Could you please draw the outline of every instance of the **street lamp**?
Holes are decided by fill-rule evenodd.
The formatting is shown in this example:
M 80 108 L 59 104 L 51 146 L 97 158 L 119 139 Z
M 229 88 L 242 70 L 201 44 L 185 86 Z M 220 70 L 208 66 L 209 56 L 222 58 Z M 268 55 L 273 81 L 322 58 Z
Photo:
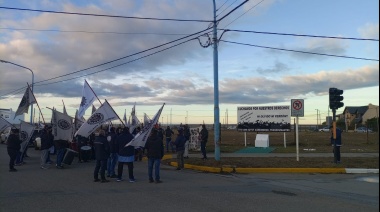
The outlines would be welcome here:
M 319 124 L 319 115 L 318 117 L 319 113 L 319 109 L 314 109 L 317 110 L 317 128 Z
M 31 87 L 32 85 L 31 89 L 33 93 L 34 81 L 34 74 L 32 70 L 31 69 L 21 65 L 13 63 L 8 61 L 2 60 L 0 60 L 0 62 L 4 63 L 8 63 L 22 68 L 29 70 L 32 74 L 32 82 Z M 33 122 L 33 104 L 31 104 L 31 108 L 30 121 L 31 125 Z

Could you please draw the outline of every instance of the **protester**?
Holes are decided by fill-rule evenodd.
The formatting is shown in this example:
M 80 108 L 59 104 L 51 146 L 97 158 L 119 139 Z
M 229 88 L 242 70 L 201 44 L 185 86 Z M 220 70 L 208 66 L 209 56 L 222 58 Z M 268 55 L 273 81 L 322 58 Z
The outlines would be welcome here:
M 172 143 L 172 135 L 174 135 L 174 133 L 170 128 L 170 126 L 167 126 L 167 129 L 165 130 L 166 142 L 166 152 L 169 152 L 169 146 L 171 147 L 171 151 L 174 152 L 174 147 Z
M 56 168 L 61 169 L 63 168 L 62 162 L 66 151 L 66 147 L 68 146 L 68 141 L 62 140 L 55 140 L 54 142 L 54 146 L 57 152 L 56 157 Z
M 164 149 L 162 139 L 158 136 L 158 132 L 156 129 L 152 129 L 151 135 L 149 137 L 146 143 L 145 148 L 147 149 L 148 165 L 148 172 L 149 182 L 152 183 L 154 182 L 159 183 L 163 183 L 160 179 L 160 167 L 161 159 L 163 158 L 164 154 Z M 153 179 L 153 168 L 154 166 L 155 174 L 155 182 Z
M 21 142 L 22 142 L 19 138 L 19 130 L 17 129 L 12 129 L 8 138 L 7 143 L 7 151 L 10 158 L 9 165 L 9 172 L 15 172 L 18 170 L 14 168 L 14 166 L 17 155 L 19 152 L 21 148 Z
M 133 172 L 133 163 L 135 159 L 135 152 L 134 146 L 125 146 L 132 141 L 133 137 L 133 136 L 129 131 L 129 127 L 128 129 L 127 127 L 123 129 L 123 133 L 117 137 L 116 142 L 117 140 L 119 153 L 118 156 L 118 171 L 117 182 L 119 182 L 123 181 L 122 174 L 123 176 L 123 168 L 124 164 L 127 164 L 128 168 L 129 178 L 129 182 L 133 183 L 135 180 Z
M 330 141 L 333 148 L 334 160 L 333 162 L 336 163 L 341 163 L 341 159 L 340 148 L 342 144 L 341 138 L 341 134 L 342 132 L 340 128 L 336 128 L 336 138 L 334 143 L 333 134 L 333 126 L 330 126 L 331 134 L 331 136 Z
M 43 132 L 42 130 L 41 139 L 41 149 L 40 147 L 41 153 L 41 157 L 40 164 L 42 169 L 47 169 L 49 168 L 46 162 L 47 162 L 49 151 L 49 150 L 53 145 L 54 137 L 52 133 L 52 127 L 47 125 L 45 125 Z
M 78 153 L 79 151 L 78 158 L 78 162 L 80 163 L 84 162 L 88 162 L 88 160 L 90 160 L 92 152 L 92 149 L 89 145 L 88 147 L 89 138 L 87 137 L 82 136 L 77 134 L 76 139 L 78 146 Z
M 180 170 L 184 168 L 184 156 L 185 144 L 186 140 L 183 134 L 183 130 L 184 129 L 180 128 L 178 130 L 178 135 L 175 141 L 173 142 L 176 147 L 177 157 L 177 169 L 175 170 Z
M 205 160 L 207 160 L 206 150 L 206 146 L 208 139 L 208 129 L 207 131 L 206 127 L 204 123 L 202 126 L 202 129 L 200 133 L 201 145 L 201 150 L 203 157 L 202 159 Z
M 105 183 L 110 181 L 105 178 L 105 172 L 107 164 L 107 160 L 108 160 L 110 154 L 110 150 L 108 142 L 105 135 L 105 131 L 104 130 L 100 130 L 98 135 L 95 139 L 94 144 L 94 148 L 96 161 L 96 165 L 94 171 L 94 182 L 98 182 Z M 100 171 L 101 180 L 99 180 L 99 169 Z
M 185 144 L 184 157 L 184 158 L 188 159 L 189 157 L 188 158 L 189 152 L 189 147 L 190 137 L 191 135 L 190 130 L 188 124 L 185 124 L 184 127 L 184 136 L 186 140 Z
M 107 137 L 107 141 L 109 142 L 110 150 L 110 157 L 108 158 L 107 167 L 107 177 L 116 178 L 117 176 L 115 173 L 115 167 L 118 160 L 118 144 L 116 140 L 116 139 L 118 135 L 116 134 L 115 129 L 114 127 L 111 127 L 110 131 Z

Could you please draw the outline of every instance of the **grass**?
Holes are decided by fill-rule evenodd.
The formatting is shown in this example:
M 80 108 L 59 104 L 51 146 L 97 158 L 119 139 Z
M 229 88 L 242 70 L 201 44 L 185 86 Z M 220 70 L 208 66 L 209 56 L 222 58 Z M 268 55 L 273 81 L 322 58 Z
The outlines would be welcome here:
M 196 165 L 202 165 L 214 167 L 220 167 L 224 165 L 230 165 L 243 168 L 253 167 L 254 168 L 337 168 L 379 168 L 379 157 L 358 157 L 346 158 L 342 157 L 342 163 L 338 164 L 332 163 L 334 158 L 330 141 L 330 133 L 324 132 L 314 132 L 304 131 L 299 133 L 299 153 L 331 153 L 331 157 L 316 158 L 308 157 L 300 158 L 298 162 L 295 158 L 272 157 L 262 158 L 257 157 L 249 158 L 221 158 L 220 162 L 213 159 L 205 161 L 195 158 L 186 159 L 185 163 Z M 342 156 L 346 153 L 379 153 L 379 141 L 377 132 L 368 134 L 364 133 L 344 132 L 342 135 L 342 145 L 341 150 Z M 221 153 L 232 153 L 245 148 L 244 132 L 238 132 L 235 130 L 222 130 L 221 135 L 221 140 L 220 149 Z M 269 146 L 276 149 L 272 153 L 296 153 L 295 133 L 291 132 L 285 133 L 286 147 L 284 145 L 284 133 L 271 132 L 265 134 L 269 134 Z M 209 130 L 209 141 L 206 148 L 207 152 L 214 153 L 214 135 L 212 130 Z M 246 132 L 247 146 L 254 147 L 256 133 L 252 132 Z M 169 159 L 164 162 L 177 161 L 174 159 Z M 200 153 L 198 151 L 191 153 Z

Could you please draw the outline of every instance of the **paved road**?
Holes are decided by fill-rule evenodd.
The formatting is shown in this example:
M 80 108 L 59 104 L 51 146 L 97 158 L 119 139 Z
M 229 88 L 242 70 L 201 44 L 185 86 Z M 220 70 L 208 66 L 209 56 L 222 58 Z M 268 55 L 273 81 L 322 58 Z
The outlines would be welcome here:
M 42 212 L 47 211 L 171 211 L 297 211 L 350 211 L 379 211 L 379 174 L 236 174 L 222 174 L 205 173 L 192 170 L 175 171 L 173 167 L 163 165 L 161 172 L 163 184 L 154 184 L 148 183 L 147 172 L 147 162 L 135 162 L 135 171 L 136 183 L 123 182 L 97 183 L 92 182 L 93 162 L 85 163 L 74 163 L 62 170 L 54 168 L 43 170 L 39 168 L 39 151 L 32 149 L 28 150 L 31 157 L 26 160 L 27 164 L 17 167 L 20 171 L 13 173 L 8 171 L 7 165 L 8 161 L 5 145 L 0 145 L 0 210 L 5 212 L 34 211 Z

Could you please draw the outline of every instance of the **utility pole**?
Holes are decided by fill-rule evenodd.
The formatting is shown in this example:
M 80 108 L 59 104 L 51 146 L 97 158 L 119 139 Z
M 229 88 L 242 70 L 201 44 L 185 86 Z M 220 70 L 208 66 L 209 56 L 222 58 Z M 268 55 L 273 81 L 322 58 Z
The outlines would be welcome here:
M 220 161 L 220 143 L 219 145 L 220 137 L 220 132 L 219 103 L 219 95 L 218 74 L 218 43 L 217 32 L 216 9 L 216 5 L 215 0 L 213 0 L 214 13 L 213 30 L 213 45 L 214 49 L 213 53 L 214 71 L 214 133 L 215 153 L 215 159 L 216 161 Z

